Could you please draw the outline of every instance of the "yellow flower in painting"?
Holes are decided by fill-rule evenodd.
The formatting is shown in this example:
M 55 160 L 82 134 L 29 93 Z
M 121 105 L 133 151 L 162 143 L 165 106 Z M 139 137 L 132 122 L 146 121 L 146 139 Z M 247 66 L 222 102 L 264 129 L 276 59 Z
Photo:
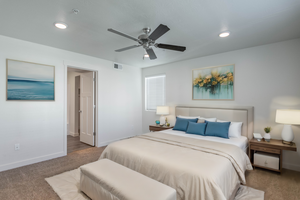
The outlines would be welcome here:
M 212 78 L 212 75 L 208 75 L 207 77 L 206 75 L 206 79 L 208 79 Z
M 193 85 L 196 85 L 202 81 L 202 79 L 200 78 L 196 78 L 193 83 L 195 84 Z
M 221 82 L 223 78 L 224 77 L 218 77 L 215 79 L 219 82 Z
M 204 78 L 203 83 L 207 83 L 207 79 L 205 79 Z
M 214 78 L 217 78 L 219 75 L 218 71 L 212 71 L 211 73 Z
M 203 83 L 200 83 L 199 86 L 202 87 L 203 87 Z
M 199 79 L 197 77 L 194 81 L 194 85 L 197 85 L 199 81 Z
M 216 85 L 217 83 L 217 81 L 213 81 L 212 84 L 212 85 Z
M 230 72 L 228 73 L 227 74 L 228 78 L 229 77 L 234 75 Z
M 223 82 L 226 82 L 227 80 L 227 78 L 225 78 L 224 77 Z
M 231 77 L 228 77 L 228 80 L 233 82 L 233 76 L 229 76 Z

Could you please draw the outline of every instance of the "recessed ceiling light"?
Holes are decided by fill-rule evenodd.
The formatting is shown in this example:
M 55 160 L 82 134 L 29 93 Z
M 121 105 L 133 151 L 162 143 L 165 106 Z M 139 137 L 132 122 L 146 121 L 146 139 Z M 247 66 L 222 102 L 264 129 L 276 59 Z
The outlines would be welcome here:
M 224 32 L 223 32 L 219 34 L 219 37 L 228 37 L 230 34 L 230 32 L 228 31 Z
M 56 25 L 54 26 L 60 29 L 66 29 L 68 27 L 67 24 L 61 22 L 57 22 L 53 24 Z

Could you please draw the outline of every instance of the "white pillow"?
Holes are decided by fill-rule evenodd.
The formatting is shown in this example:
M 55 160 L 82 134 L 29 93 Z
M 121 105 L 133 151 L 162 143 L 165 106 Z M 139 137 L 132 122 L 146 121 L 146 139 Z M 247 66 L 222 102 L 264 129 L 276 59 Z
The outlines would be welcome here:
M 229 129 L 229 137 L 234 137 L 236 138 L 241 137 L 241 132 L 242 122 L 231 122 Z M 217 122 L 227 122 L 229 121 L 217 120 Z
M 217 120 L 217 118 L 204 118 L 202 117 L 198 119 L 209 121 L 207 122 L 216 122 Z
M 178 115 L 177 117 L 181 118 L 190 119 L 194 119 L 198 118 L 199 120 L 200 116 L 190 117 L 192 116 L 184 116 Z

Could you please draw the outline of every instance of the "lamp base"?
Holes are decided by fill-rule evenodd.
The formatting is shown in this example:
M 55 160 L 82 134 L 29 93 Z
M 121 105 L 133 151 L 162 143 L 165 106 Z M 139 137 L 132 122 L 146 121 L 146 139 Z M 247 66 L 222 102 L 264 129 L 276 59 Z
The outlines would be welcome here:
M 289 144 L 290 146 L 294 138 L 294 136 L 291 125 L 289 125 L 285 124 L 282 130 L 282 135 L 281 133 L 282 139 L 284 144 Z
M 292 146 L 293 144 L 293 142 L 290 142 L 282 140 L 282 143 L 288 145 Z
M 160 122 L 160 125 L 167 126 L 166 124 L 168 123 L 167 119 L 168 118 L 163 116 L 165 115 L 161 115 L 160 120 L 161 124 Z

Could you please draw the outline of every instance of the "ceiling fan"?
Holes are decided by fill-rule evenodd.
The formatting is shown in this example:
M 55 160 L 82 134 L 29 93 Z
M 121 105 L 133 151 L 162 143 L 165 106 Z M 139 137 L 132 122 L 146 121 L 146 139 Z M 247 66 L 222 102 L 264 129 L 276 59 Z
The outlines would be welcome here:
M 171 50 L 180 51 L 182 52 L 186 50 L 186 47 L 166 44 L 156 43 L 155 41 L 163 35 L 170 30 L 167 25 L 160 24 L 150 35 L 151 29 L 149 28 L 144 28 L 143 30 L 144 34 L 140 35 L 137 39 L 131 36 L 121 32 L 115 30 L 110 28 L 108 31 L 122 36 L 135 41 L 139 43 L 136 45 L 131 46 L 116 50 L 114 51 L 119 52 L 125 51 L 127 50 L 142 46 L 145 49 L 151 60 L 153 60 L 157 58 L 154 51 L 152 47 Z

